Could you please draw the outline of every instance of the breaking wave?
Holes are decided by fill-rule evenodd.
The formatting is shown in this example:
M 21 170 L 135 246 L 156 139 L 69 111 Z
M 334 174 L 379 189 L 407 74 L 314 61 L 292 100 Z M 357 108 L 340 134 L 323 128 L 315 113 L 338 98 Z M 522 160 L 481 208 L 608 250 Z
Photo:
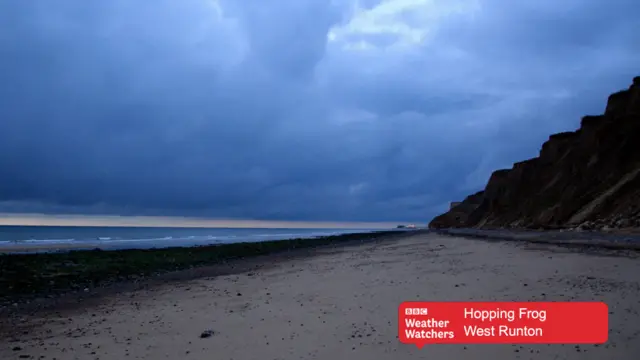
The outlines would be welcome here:
M 143 230 L 131 237 L 124 234 L 120 236 L 105 236 L 97 234 L 98 236 L 85 234 L 75 237 L 57 238 L 27 238 L 20 239 L 19 234 L 12 234 L 18 239 L 6 239 L 6 235 L 0 233 L 5 239 L 0 239 L 0 247 L 46 247 L 50 246 L 64 248 L 93 248 L 116 249 L 140 248 L 184 247 L 242 242 L 255 242 L 292 239 L 297 238 L 313 238 L 351 233 L 372 232 L 376 230 L 306 229 L 197 229 L 202 234 L 195 234 L 189 229 L 182 229 L 183 234 L 175 235 L 176 229 L 168 229 L 164 232 L 174 232 L 174 234 L 164 236 L 158 233 L 159 229 L 155 229 L 154 236 L 146 236 Z

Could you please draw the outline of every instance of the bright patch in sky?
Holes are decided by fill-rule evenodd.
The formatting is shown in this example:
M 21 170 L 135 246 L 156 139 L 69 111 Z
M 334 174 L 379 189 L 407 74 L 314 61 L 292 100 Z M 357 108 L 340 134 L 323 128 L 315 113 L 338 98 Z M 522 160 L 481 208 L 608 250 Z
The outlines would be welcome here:
M 424 43 L 437 28 L 439 21 L 448 16 L 455 15 L 470 15 L 479 9 L 478 0 L 453 0 L 449 1 L 429 0 L 385 0 L 371 8 L 364 8 L 357 0 L 354 4 L 353 15 L 345 24 L 334 27 L 328 32 L 328 41 L 342 41 L 347 49 L 354 49 L 366 50 L 375 47 L 408 46 L 418 46 Z M 383 44 L 379 44 L 385 37 L 390 40 Z

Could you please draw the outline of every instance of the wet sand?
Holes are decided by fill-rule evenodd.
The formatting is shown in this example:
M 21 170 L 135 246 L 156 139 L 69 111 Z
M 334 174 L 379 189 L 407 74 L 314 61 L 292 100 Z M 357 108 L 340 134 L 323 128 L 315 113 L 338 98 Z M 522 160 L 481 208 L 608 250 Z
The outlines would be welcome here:
M 0 340 L 0 359 L 15 359 L 27 355 L 34 359 L 234 359 L 238 360 L 315 359 L 587 359 L 636 359 L 640 351 L 640 259 L 633 253 L 620 253 L 612 250 L 586 252 L 543 244 L 481 241 L 434 234 L 418 234 L 394 241 L 343 247 L 318 249 L 313 256 L 296 257 L 274 263 L 264 256 L 265 267 L 215 277 L 201 278 L 106 296 L 98 303 L 43 315 L 25 316 L 9 329 L 6 317 Z M 610 309 L 610 340 L 605 345 L 432 345 L 421 349 L 397 341 L 397 305 L 408 300 L 441 301 L 494 301 L 565 300 L 606 301 Z M 200 338 L 204 330 L 212 330 L 212 336 Z

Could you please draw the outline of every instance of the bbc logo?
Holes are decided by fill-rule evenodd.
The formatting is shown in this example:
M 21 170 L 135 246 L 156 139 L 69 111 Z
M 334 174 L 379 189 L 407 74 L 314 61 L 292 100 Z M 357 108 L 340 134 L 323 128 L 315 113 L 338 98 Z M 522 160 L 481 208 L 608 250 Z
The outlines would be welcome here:
M 405 311 L 405 315 L 428 315 L 428 308 L 406 308 Z

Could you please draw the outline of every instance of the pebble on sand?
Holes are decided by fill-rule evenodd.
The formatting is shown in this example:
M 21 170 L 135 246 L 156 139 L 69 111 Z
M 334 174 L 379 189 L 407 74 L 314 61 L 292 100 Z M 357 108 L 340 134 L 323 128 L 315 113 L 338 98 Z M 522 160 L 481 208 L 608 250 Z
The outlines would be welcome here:
M 201 333 L 200 338 L 208 338 L 215 334 L 216 333 L 212 330 L 206 330 Z

